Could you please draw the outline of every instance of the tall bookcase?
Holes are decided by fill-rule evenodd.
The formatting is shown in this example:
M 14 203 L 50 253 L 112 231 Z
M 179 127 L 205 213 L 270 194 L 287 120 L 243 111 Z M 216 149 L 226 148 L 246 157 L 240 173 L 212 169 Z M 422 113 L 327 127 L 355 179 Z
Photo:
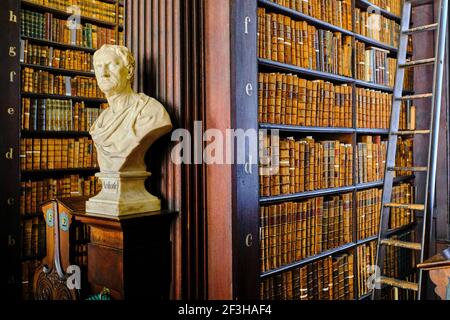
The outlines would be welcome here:
M 17 204 L 8 209 L 8 236 L 15 241 L 8 277 L 11 293 L 26 299 L 32 299 L 32 281 L 33 271 L 45 253 L 45 222 L 39 209 L 40 203 L 51 197 L 68 197 L 94 194 L 99 188 L 94 175 L 98 170 L 95 157 L 95 151 L 88 132 L 90 125 L 107 105 L 107 101 L 96 85 L 92 59 L 94 52 L 104 44 L 124 44 L 124 1 L 114 0 L 83 1 L 23 0 L 12 9 L 17 18 L 17 33 L 15 42 L 17 49 L 16 63 L 19 68 L 17 74 L 17 113 L 12 126 L 15 130 L 13 139 L 18 156 L 14 175 L 8 174 L 13 179 L 7 189 L 16 190 Z M 73 255 L 81 264 L 87 253 L 86 241 L 80 240 Z M 80 229 L 80 236 L 86 235 L 86 230 Z
M 231 23 L 231 64 L 232 127 L 247 130 L 278 130 L 281 138 L 285 137 L 304 138 L 311 135 L 316 141 L 327 140 L 340 140 L 352 146 L 353 159 L 357 159 L 357 148 L 362 136 L 380 136 L 384 141 L 388 134 L 388 127 L 366 129 L 357 126 L 357 111 L 356 89 L 361 88 L 374 90 L 393 94 L 393 87 L 357 79 L 356 75 L 356 42 L 364 43 L 368 47 L 375 47 L 383 50 L 389 57 L 396 58 L 397 48 L 355 32 L 355 8 L 363 10 L 374 9 L 383 17 L 394 21 L 399 24 L 401 17 L 364 0 L 350 0 L 351 10 L 352 28 L 344 29 L 288 7 L 297 1 L 283 1 L 272 1 L 266 0 L 236 0 L 231 3 L 230 19 Z M 353 279 L 352 289 L 354 299 L 364 299 L 370 297 L 370 292 L 358 292 L 358 281 L 364 281 L 358 271 L 358 264 L 362 259 L 357 253 L 369 251 L 361 246 L 376 242 L 377 232 L 372 231 L 372 235 L 358 239 L 358 211 L 357 192 L 383 187 L 382 180 L 361 183 L 357 182 L 357 160 L 352 163 L 352 183 L 345 186 L 269 196 L 261 196 L 259 182 L 259 168 L 261 153 L 258 163 L 247 157 L 245 165 L 237 164 L 233 166 L 233 271 L 233 298 L 261 298 L 260 286 L 266 280 L 305 266 L 309 268 L 315 263 L 328 257 L 351 253 L 347 257 L 353 265 L 353 272 L 345 277 Z M 351 194 L 351 240 L 325 251 L 321 251 L 305 256 L 298 260 L 292 259 L 287 263 L 261 271 L 261 237 L 264 225 L 270 219 L 260 216 L 261 207 L 292 201 L 296 202 L 327 196 Z M 287 75 L 294 75 L 307 80 L 323 80 L 336 85 L 344 84 L 352 88 L 351 109 L 351 126 L 335 127 L 306 126 L 266 123 L 259 121 L 258 91 L 262 92 L 258 80 L 260 72 L 269 73 L 283 73 Z M 351 59 L 352 76 L 347 76 L 315 70 L 260 57 L 258 53 L 258 40 L 261 31 L 258 16 L 258 8 L 264 8 L 267 13 L 280 14 L 296 21 L 304 21 L 315 28 L 334 32 L 351 38 Z M 391 228 L 391 236 L 407 234 L 413 232 L 416 225 L 413 218 L 412 223 L 404 223 L 399 227 Z M 395 183 L 414 183 L 414 174 L 396 177 Z M 315 1 L 323 8 L 332 1 Z M 405 93 L 412 92 L 405 89 Z

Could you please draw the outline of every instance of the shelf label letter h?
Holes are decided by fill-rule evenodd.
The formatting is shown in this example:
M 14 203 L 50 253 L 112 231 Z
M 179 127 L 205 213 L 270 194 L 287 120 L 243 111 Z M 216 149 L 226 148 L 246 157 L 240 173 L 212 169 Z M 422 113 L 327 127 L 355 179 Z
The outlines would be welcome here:
M 17 17 L 14 13 L 14 11 L 10 10 L 9 13 L 10 13 L 9 17 L 9 21 L 12 22 L 17 23 Z

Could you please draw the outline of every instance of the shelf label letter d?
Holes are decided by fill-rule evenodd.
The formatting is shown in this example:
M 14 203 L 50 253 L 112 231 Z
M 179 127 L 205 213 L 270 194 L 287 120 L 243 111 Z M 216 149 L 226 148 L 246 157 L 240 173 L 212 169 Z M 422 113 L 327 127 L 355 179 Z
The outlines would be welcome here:
M 6 156 L 6 159 L 12 160 L 13 158 L 13 148 L 9 148 L 11 149 L 7 152 L 6 153 L 5 158 Z

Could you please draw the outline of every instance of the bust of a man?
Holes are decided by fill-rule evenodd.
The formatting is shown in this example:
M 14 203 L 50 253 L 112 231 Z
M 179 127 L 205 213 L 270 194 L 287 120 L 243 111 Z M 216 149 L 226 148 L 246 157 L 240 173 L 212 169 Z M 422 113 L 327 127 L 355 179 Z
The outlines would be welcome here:
M 105 45 L 95 52 L 93 59 L 95 73 L 99 88 L 105 94 L 109 104 L 109 108 L 103 111 L 90 130 L 91 135 L 97 149 L 99 166 L 102 172 L 145 171 L 144 155 L 154 141 L 171 130 L 172 126 L 170 118 L 163 105 L 156 100 L 142 93 L 135 93 L 131 87 L 134 76 L 135 60 L 130 51 L 125 46 Z
M 93 60 L 98 86 L 105 94 L 109 104 L 109 108 L 103 111 L 90 130 L 91 135 L 97 150 L 97 156 L 101 172 L 96 174 L 102 184 L 102 191 L 86 203 L 86 213 L 91 214 L 96 214 L 116 217 L 140 213 L 160 211 L 160 200 L 146 191 L 144 183 L 150 174 L 146 169 L 144 158 L 147 151 L 154 141 L 170 131 L 172 127 L 170 118 L 164 107 L 157 100 L 142 93 L 137 93 L 132 90 L 131 85 L 133 81 L 135 62 L 133 55 L 125 46 L 105 45 L 95 52 Z

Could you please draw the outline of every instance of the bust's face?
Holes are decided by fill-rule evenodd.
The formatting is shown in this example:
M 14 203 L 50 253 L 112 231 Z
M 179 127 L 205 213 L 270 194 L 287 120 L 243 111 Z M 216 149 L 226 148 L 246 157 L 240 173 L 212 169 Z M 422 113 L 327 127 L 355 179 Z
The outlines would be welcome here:
M 107 95 L 111 95 L 119 93 L 125 89 L 128 84 L 129 76 L 129 70 L 125 65 L 123 60 L 117 55 L 113 52 L 108 50 L 102 52 L 97 55 L 94 62 L 94 66 L 96 78 L 100 89 Z

